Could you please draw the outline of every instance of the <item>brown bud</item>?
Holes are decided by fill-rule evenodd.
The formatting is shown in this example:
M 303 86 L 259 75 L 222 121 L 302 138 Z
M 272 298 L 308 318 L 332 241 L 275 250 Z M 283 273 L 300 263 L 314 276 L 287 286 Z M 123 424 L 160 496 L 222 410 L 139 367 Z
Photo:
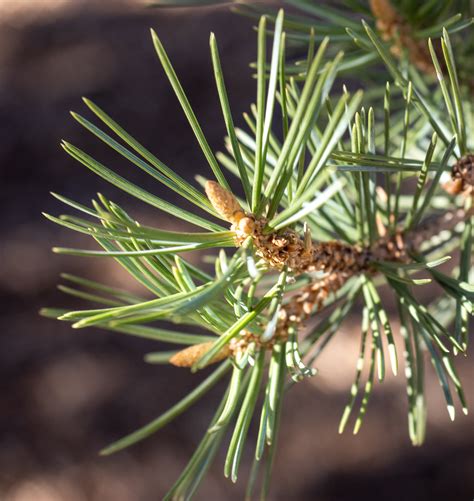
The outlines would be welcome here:
M 212 181 L 207 181 L 205 185 L 205 191 L 208 198 L 211 203 L 220 216 L 229 222 L 236 223 L 242 218 L 243 212 L 237 199 L 231 192 L 224 188 L 216 182 Z
M 210 341 L 201 344 L 193 345 L 178 352 L 170 358 L 169 363 L 178 367 L 191 367 L 213 346 L 214 342 Z M 218 362 L 227 358 L 230 354 L 230 350 L 228 345 L 225 345 L 220 352 L 217 353 L 208 363 L 208 365 Z

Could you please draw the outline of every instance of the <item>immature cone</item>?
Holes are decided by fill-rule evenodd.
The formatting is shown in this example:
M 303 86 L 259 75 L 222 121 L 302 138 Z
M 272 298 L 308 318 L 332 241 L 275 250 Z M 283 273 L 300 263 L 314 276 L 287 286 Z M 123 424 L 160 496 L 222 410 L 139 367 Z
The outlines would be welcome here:
M 179 367 L 191 367 L 213 346 L 214 342 L 212 341 L 191 346 L 180 351 L 171 357 L 169 361 L 172 365 Z M 208 365 L 221 361 L 228 357 L 231 351 L 228 344 L 209 361 Z

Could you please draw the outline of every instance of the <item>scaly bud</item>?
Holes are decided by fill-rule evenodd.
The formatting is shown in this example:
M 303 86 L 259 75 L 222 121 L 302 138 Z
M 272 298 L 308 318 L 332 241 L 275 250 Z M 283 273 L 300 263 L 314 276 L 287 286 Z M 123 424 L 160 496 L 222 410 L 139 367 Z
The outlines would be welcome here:
M 214 342 L 211 341 L 191 346 L 180 351 L 171 357 L 169 361 L 172 365 L 179 367 L 191 367 L 213 346 Z M 228 344 L 209 361 L 208 365 L 218 362 L 227 358 L 230 354 L 230 349 Z
M 207 181 L 205 185 L 205 191 L 208 198 L 211 203 L 220 216 L 229 222 L 236 224 L 245 216 L 245 214 L 235 196 L 231 192 L 224 188 L 216 182 L 212 181 Z

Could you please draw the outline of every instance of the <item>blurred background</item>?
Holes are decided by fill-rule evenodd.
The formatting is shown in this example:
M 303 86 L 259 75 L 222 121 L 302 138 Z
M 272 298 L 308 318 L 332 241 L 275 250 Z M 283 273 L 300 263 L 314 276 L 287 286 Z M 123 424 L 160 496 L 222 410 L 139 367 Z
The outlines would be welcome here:
M 187 462 L 213 414 L 222 391 L 220 386 L 183 416 L 150 439 L 112 457 L 102 458 L 96 454 L 103 446 L 153 419 L 193 388 L 200 376 L 191 376 L 186 370 L 144 364 L 143 355 L 158 348 L 153 342 L 92 329 L 73 331 L 69 325 L 37 316 L 41 306 L 79 307 L 81 303 L 56 291 L 60 271 L 66 271 L 132 290 L 136 287 L 112 260 L 62 257 L 50 254 L 51 245 L 89 247 L 88 239 L 53 225 L 41 217 L 41 211 L 57 214 L 64 209 L 48 192 L 56 191 L 85 204 L 100 190 L 142 221 L 165 228 L 186 229 L 183 225 L 109 187 L 63 153 L 58 142 L 64 137 L 151 192 L 172 200 L 159 184 L 122 162 L 68 116 L 71 109 L 89 116 L 80 98 L 85 95 L 93 99 L 155 154 L 189 180 L 197 173 L 210 174 L 153 50 L 148 27 L 157 29 L 213 149 L 220 149 L 224 132 L 208 51 L 209 31 L 216 33 L 236 124 L 243 125 L 241 115 L 255 98 L 255 87 L 248 64 L 255 56 L 255 34 L 249 20 L 231 14 L 227 8 L 194 10 L 148 10 L 137 0 L 0 0 L 0 202 L 2 211 L 0 249 L 0 500 L 11 501 L 146 501 L 161 499 Z M 450 423 L 438 383 L 429 367 L 427 385 L 429 416 L 427 443 L 421 448 L 412 448 L 407 435 L 406 400 L 403 374 L 376 387 L 362 430 L 355 438 L 349 429 L 342 437 L 336 431 L 353 377 L 358 340 L 358 317 L 353 317 L 319 362 L 320 376 L 295 388 L 287 395 L 271 500 L 472 500 L 474 495 L 474 420 L 458 411 L 455 423 Z M 253 450 L 247 449 L 239 483 L 235 486 L 223 478 L 223 453 L 219 455 L 195 499 L 241 500 Z M 457 363 L 470 402 L 474 401 L 474 365 L 466 358 Z

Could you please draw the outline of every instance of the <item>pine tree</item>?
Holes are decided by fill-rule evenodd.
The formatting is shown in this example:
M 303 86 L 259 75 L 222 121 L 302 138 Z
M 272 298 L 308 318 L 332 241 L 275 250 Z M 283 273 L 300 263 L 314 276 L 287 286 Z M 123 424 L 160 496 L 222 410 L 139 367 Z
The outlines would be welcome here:
M 115 453 L 151 435 L 188 409 L 223 378 L 229 382 L 214 417 L 185 469 L 165 499 L 188 499 L 193 495 L 221 445 L 228 449 L 223 473 L 235 483 L 251 421 L 258 426 L 254 464 L 248 486 L 248 497 L 252 493 L 260 466 L 264 464 L 262 498 L 268 493 L 284 395 L 294 384 L 315 375 L 318 358 L 350 312 L 360 311 L 360 353 L 356 363 L 355 378 L 338 429 L 342 434 L 355 411 L 353 432 L 360 430 L 375 382 L 384 381 L 387 364 L 395 375 L 403 362 L 407 388 L 409 437 L 414 445 L 423 444 L 427 414 L 424 390 L 426 353 L 441 384 L 450 418 L 455 419 L 455 395 L 466 414 L 467 406 L 455 366 L 455 355 L 466 353 L 474 296 L 472 250 L 474 155 L 472 92 L 474 88 L 469 63 L 474 45 L 468 1 L 396 2 L 347 0 L 337 7 L 321 7 L 309 0 L 286 0 L 292 14 L 252 4 L 237 5 L 238 12 L 257 18 L 256 102 L 244 116 L 245 129 L 234 126 L 215 37 L 211 33 L 210 50 L 219 100 L 227 133 L 223 152 L 213 154 L 157 33 L 152 31 L 153 43 L 160 61 L 210 167 L 208 173 L 196 173 L 197 186 L 179 176 L 128 133 L 97 105 L 84 98 L 85 104 L 102 128 L 77 113 L 71 113 L 76 121 L 135 166 L 193 204 L 194 211 L 186 211 L 133 184 L 67 141 L 61 143 L 66 152 L 104 180 L 164 213 L 195 225 L 197 232 L 175 232 L 142 225 L 117 204 L 100 194 L 89 208 L 58 194 L 53 196 L 83 216 L 46 216 L 50 221 L 91 236 L 102 250 L 53 248 L 58 254 L 113 257 L 144 289 L 143 297 L 65 273 L 63 291 L 91 303 L 92 309 L 70 311 L 48 308 L 42 314 L 72 323 L 73 328 L 95 327 L 175 345 L 175 350 L 147 354 L 146 361 L 190 368 L 192 373 L 216 363 L 213 370 L 194 390 L 155 420 L 104 449 L 103 454 Z M 211 275 L 184 259 L 180 253 L 209 248 L 214 271 Z M 379 288 L 387 286 L 396 301 L 400 330 L 393 331 Z M 432 281 L 443 292 L 430 304 L 421 304 L 416 291 Z M 343 83 L 348 76 L 364 89 L 351 93 Z M 161 320 L 172 322 L 184 331 L 163 329 L 155 324 Z M 231 191 L 230 175 L 238 180 L 242 189 Z M 452 253 L 457 264 L 441 271 Z M 398 352 L 394 337 L 401 336 L 403 353 Z M 364 366 L 369 374 L 363 385 Z

